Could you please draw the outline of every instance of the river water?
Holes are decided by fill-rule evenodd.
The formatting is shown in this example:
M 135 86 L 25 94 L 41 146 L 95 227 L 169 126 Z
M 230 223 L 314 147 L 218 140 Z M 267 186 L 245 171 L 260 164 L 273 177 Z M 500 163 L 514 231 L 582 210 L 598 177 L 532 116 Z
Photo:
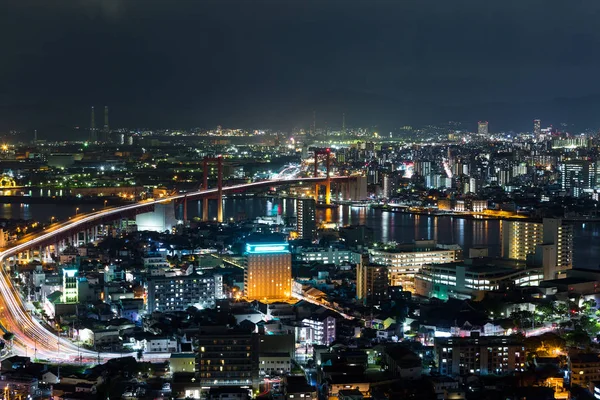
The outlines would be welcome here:
M 373 229 L 376 241 L 384 241 L 409 242 L 422 239 L 433 239 L 444 244 L 459 244 L 467 253 L 469 248 L 475 246 L 488 246 L 490 256 L 500 256 L 500 223 L 496 220 L 476 220 L 456 218 L 448 216 L 429 216 L 387 212 L 362 207 L 340 206 L 331 210 L 317 209 L 317 218 L 320 222 L 327 217 L 340 225 L 363 224 Z M 223 210 L 225 220 L 243 218 L 253 219 L 260 216 L 279 214 L 285 217 L 295 217 L 295 199 L 258 198 L 229 198 L 225 200 Z M 87 212 L 102 206 L 86 204 L 79 205 L 65 204 L 0 204 L 0 218 L 13 218 L 32 219 L 40 221 L 48 221 L 53 217 L 63 221 L 77 212 Z M 581 268 L 600 268 L 600 223 L 574 223 L 574 266 Z M 188 218 L 201 215 L 201 203 L 189 202 L 188 207 Z M 217 202 L 211 201 L 209 211 L 211 215 L 215 215 Z M 182 207 L 177 211 L 179 219 Z

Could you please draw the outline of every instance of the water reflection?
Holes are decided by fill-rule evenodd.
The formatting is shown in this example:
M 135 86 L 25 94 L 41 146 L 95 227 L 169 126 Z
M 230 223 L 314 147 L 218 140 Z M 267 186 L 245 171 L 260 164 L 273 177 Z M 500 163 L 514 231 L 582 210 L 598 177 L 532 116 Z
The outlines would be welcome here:
M 488 247 L 490 256 L 500 256 L 500 243 L 499 220 L 468 220 L 443 216 L 436 217 L 427 215 L 416 216 L 400 213 L 390 213 L 363 207 L 340 206 L 332 209 L 317 209 L 317 219 L 319 223 L 327 218 L 341 225 L 363 224 L 373 229 L 375 239 L 381 241 L 409 242 L 424 239 L 433 239 L 445 244 L 459 244 L 467 254 L 470 247 L 484 245 Z M 248 199 L 236 198 L 229 198 L 224 201 L 224 220 L 244 218 L 253 219 L 259 216 L 264 216 L 270 200 L 271 211 L 276 207 L 283 217 L 295 217 L 296 203 L 294 199 L 262 198 L 257 197 Z M 0 204 L 0 218 L 31 219 L 48 222 L 52 216 L 63 220 L 75 214 L 75 210 L 78 206 L 81 212 L 88 212 L 99 205 L 53 204 L 33 204 L 29 205 L 11 204 Z M 600 223 L 574 224 L 574 262 L 576 266 L 584 268 L 597 268 L 600 255 Z M 202 216 L 202 202 L 198 200 L 196 208 L 192 204 L 188 204 L 188 218 Z M 215 200 L 209 200 L 209 216 L 215 217 L 217 204 Z

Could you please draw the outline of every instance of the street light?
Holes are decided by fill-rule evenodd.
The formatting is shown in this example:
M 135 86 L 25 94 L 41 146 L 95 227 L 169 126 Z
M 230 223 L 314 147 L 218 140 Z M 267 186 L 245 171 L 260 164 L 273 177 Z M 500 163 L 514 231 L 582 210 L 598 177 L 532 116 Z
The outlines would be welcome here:
M 108 200 L 104 200 L 104 208 L 106 208 Z
M 51 223 L 52 225 L 53 221 L 56 219 L 53 215 L 51 218 Z
M 77 206 L 75 215 L 77 215 L 77 214 L 79 210 L 79 206 L 78 208 Z

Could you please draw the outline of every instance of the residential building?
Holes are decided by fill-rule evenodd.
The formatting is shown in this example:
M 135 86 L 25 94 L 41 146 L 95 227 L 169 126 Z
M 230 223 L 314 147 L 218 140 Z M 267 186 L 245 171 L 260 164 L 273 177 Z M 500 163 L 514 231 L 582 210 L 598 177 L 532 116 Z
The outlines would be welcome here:
M 196 353 L 171 353 L 169 360 L 170 369 L 171 373 L 186 373 L 195 372 L 196 358 Z
M 553 279 L 563 277 L 566 271 L 573 268 L 573 228 L 571 224 L 566 223 L 560 219 L 546 218 L 541 222 L 510 220 L 502 220 L 500 225 L 501 233 L 501 253 L 504 258 L 520 260 L 531 260 L 534 264 L 544 267 L 544 279 Z
M 251 386 L 256 386 L 258 377 L 258 364 L 255 350 L 256 346 L 253 334 L 239 330 L 231 329 L 222 331 L 202 332 L 196 336 L 198 351 L 196 357 L 196 383 L 203 387 L 234 386 L 246 385 Z
M 580 353 L 580 354 L 569 355 L 569 369 L 571 385 L 578 385 L 584 387 L 590 382 L 596 381 L 600 381 L 600 359 L 598 353 Z
M 291 371 L 291 357 L 289 353 L 283 352 L 279 353 L 275 352 L 267 352 L 265 353 L 260 353 L 258 357 L 259 371 L 259 376 L 283 376 L 288 375 Z
M 214 308 L 215 304 L 215 299 L 223 298 L 222 281 L 222 275 L 213 274 L 198 274 L 194 272 L 188 275 L 166 276 L 152 276 L 148 278 L 148 285 L 147 306 L 148 312 L 161 311 L 159 312 L 178 311 L 183 311 L 192 306 L 199 308 Z
M 311 241 L 315 239 L 316 233 L 316 203 L 314 199 L 296 199 L 297 229 L 299 239 L 309 240 Z
M 385 347 L 383 354 L 383 359 L 391 374 L 395 377 L 408 380 L 415 380 L 421 378 L 423 360 L 419 356 L 409 349 L 401 345 L 391 345 Z
M 300 399 L 309 400 L 318 400 L 318 394 L 316 386 L 309 385 L 304 375 L 300 376 L 288 376 L 284 377 L 283 384 L 283 389 L 286 400 L 296 400 Z
M 524 370 L 526 359 L 525 348 L 521 342 L 510 337 L 481 337 L 474 335 L 469 337 L 435 338 L 436 363 L 439 367 L 439 374 L 453 376 L 463 376 L 467 374 L 478 374 L 485 375 L 489 374 L 502 375 Z
M 298 339 L 301 342 L 322 345 L 329 345 L 336 340 L 336 320 L 333 316 L 324 314 L 326 315 L 315 315 L 305 319 L 302 321 L 303 325 L 300 336 Z
M 368 263 L 368 257 L 364 257 L 358 265 L 357 267 L 356 290 L 356 298 L 366 303 L 379 302 L 383 301 L 389 298 L 388 293 L 388 267 L 384 265 Z
M 286 299 L 291 296 L 292 275 L 291 272 L 291 254 L 289 250 L 289 244 L 285 242 L 279 242 L 277 243 L 249 243 L 246 245 L 244 271 L 244 285 L 245 295 L 248 300 L 265 300 L 269 301 Z

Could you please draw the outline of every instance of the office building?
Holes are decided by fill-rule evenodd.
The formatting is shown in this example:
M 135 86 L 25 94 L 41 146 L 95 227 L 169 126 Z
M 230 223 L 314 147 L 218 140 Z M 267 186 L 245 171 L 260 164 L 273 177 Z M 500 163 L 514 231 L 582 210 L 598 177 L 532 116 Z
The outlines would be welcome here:
M 504 375 L 524 370 L 526 361 L 525 347 L 518 340 L 508 337 L 486 337 L 473 336 L 469 337 L 435 338 L 435 352 L 440 374 L 452 376 L 464 376 L 470 374 L 485 375 L 489 374 L 498 375 Z
M 289 250 L 289 244 L 285 242 L 279 242 L 277 243 L 248 243 L 246 246 L 244 272 L 245 286 L 244 284 L 245 295 L 248 300 L 254 300 L 269 301 L 287 299 L 291 296 L 291 284 L 292 280 L 291 269 L 291 254 Z
M 299 239 L 310 240 L 314 240 L 316 235 L 316 203 L 314 199 L 298 199 L 296 204 L 297 210 L 297 230 Z
M 462 259 L 462 249 L 457 245 L 438 245 L 434 240 L 426 240 L 422 241 L 417 241 L 413 244 L 399 245 L 392 245 L 385 247 L 376 247 L 369 249 L 370 258 L 370 262 L 376 264 L 388 266 L 388 280 L 389 286 L 402 286 L 404 290 L 414 292 L 414 277 L 423 265 L 454 262 Z
M 366 303 L 378 303 L 389 298 L 388 293 L 388 288 L 389 284 L 388 279 L 388 267 L 384 265 L 368 263 L 368 257 L 363 257 L 363 259 L 357 266 L 356 291 L 357 299 Z
M 554 279 L 564 276 L 565 271 L 573 268 L 573 229 L 572 225 L 565 223 L 560 219 L 545 218 L 542 222 L 520 221 L 512 221 L 502 220 L 500 225 L 501 247 L 501 255 L 505 258 L 527 261 L 544 268 L 544 279 Z
M 232 329 L 201 332 L 196 336 L 197 347 L 196 362 L 196 382 L 202 387 L 235 386 L 255 386 L 258 382 L 258 358 L 256 352 L 257 345 L 254 334 Z
M 528 286 L 537 286 L 545 278 L 541 268 L 516 269 L 494 265 L 473 265 L 473 260 L 466 260 L 462 262 L 430 265 L 424 265 L 415 277 L 416 294 L 429 298 L 433 297 L 445 300 L 449 298 L 470 299 L 485 291 L 495 291 L 508 288 Z
M 214 308 L 215 304 L 215 299 L 219 299 L 223 298 L 222 280 L 222 275 L 217 275 L 192 273 L 188 275 L 166 276 L 151 276 L 148 280 L 147 303 L 147 309 L 149 313 L 156 311 L 164 312 L 173 311 L 184 311 L 190 307 L 196 307 L 200 309 L 209 308 Z
M 488 122 L 486 121 L 479 121 L 478 124 L 478 133 L 481 135 L 488 135 Z

